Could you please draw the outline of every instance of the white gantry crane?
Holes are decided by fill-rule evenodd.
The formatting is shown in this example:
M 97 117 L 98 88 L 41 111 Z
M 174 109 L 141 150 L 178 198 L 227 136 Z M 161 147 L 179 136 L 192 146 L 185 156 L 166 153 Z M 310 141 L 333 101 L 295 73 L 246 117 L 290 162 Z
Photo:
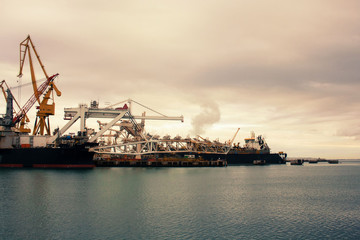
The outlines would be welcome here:
M 62 136 L 72 125 L 80 119 L 80 134 L 89 137 L 88 143 L 96 142 L 99 138 L 110 137 L 115 138 L 115 141 L 108 141 L 107 144 L 100 144 L 92 149 L 95 153 L 114 155 L 135 155 L 138 159 L 142 155 L 150 154 L 171 153 L 183 153 L 228 154 L 234 139 L 239 130 L 238 128 L 232 140 L 222 143 L 215 141 L 210 141 L 198 136 L 198 138 L 182 138 L 179 136 L 172 138 L 168 135 L 162 137 L 155 135 L 146 134 L 144 130 L 145 120 L 171 120 L 184 121 L 183 116 L 173 117 L 167 116 L 130 99 L 129 99 L 104 108 L 98 108 L 98 102 L 92 101 L 89 107 L 83 104 L 76 108 L 64 108 L 65 119 L 70 121 L 61 129 L 56 134 L 48 139 L 48 144 L 54 144 L 56 140 Z M 93 118 L 98 119 L 103 118 L 112 119 L 109 123 L 103 123 L 98 120 L 99 129 L 98 133 L 86 128 L 86 119 Z M 141 116 L 131 114 L 131 105 L 135 103 L 158 115 L 146 116 L 144 112 Z M 136 123 L 136 119 L 142 120 L 140 124 Z M 121 107 L 115 107 L 120 104 L 125 104 Z
M 60 137 L 76 122 L 80 119 L 80 133 L 86 136 L 90 135 L 86 126 L 86 119 L 90 118 L 94 118 L 98 119 L 103 118 L 112 119 L 108 124 L 102 124 L 100 131 L 95 134 L 90 136 L 88 142 L 94 142 L 100 137 L 107 131 L 120 122 L 118 121 L 125 120 L 130 121 L 133 127 L 133 131 L 135 132 L 144 139 L 147 139 L 143 135 L 143 129 L 137 124 L 135 119 L 146 120 L 172 120 L 183 121 L 183 116 L 173 117 L 167 116 L 149 108 L 133 100 L 129 99 L 124 101 L 123 101 L 105 108 L 99 108 L 97 101 L 92 101 L 89 108 L 86 104 L 82 104 L 77 108 L 65 108 L 64 110 L 65 114 L 64 119 L 69 121 L 64 127 L 57 131 L 57 134 L 49 138 L 47 144 L 53 144 Z M 159 115 L 150 116 L 146 116 L 143 113 L 141 116 L 133 115 L 131 113 L 131 106 L 133 102 L 138 104 L 154 112 Z M 120 104 L 125 102 L 129 103 L 129 108 L 126 103 L 123 107 L 113 108 L 113 107 Z

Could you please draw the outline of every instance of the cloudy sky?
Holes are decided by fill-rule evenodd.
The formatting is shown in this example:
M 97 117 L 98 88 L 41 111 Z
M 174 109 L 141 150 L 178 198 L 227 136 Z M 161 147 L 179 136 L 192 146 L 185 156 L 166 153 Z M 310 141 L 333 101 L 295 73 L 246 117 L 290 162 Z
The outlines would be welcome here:
M 360 0 L 305 0 L 301 1 L 281 0 L 153 0 L 149 1 L 129 0 L 64 0 L 60 1 L 42 0 L 25 1 L 9 0 L 0 0 L 0 80 L 5 79 L 11 87 L 17 85 L 19 66 L 19 44 L 29 33 L 49 74 L 60 73 L 56 82 L 63 95 L 56 99 L 57 116 L 52 118 L 52 126 L 62 126 L 67 122 L 62 119 L 64 107 L 77 107 L 79 103 L 88 103 L 92 100 L 99 100 L 101 106 L 131 98 L 169 116 L 184 115 L 185 122 L 147 121 L 147 131 L 161 135 L 169 133 L 172 137 L 178 134 L 183 136 L 199 134 L 212 140 L 218 138 L 223 141 L 230 139 L 239 126 L 240 131 L 235 141 L 242 143 L 252 130 L 265 136 L 273 151 L 286 151 L 290 157 L 360 158 Z M 23 87 L 20 101 L 25 104 L 31 90 Z M 25 72 L 21 83 L 30 82 L 30 75 Z M 39 70 L 36 77 L 43 78 Z

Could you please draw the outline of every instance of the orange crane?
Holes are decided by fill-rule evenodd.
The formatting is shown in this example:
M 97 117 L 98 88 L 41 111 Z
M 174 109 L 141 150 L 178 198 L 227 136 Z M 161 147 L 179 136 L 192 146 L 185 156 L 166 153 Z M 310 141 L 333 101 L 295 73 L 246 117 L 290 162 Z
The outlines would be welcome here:
M 34 93 L 33 95 L 24 106 L 24 107 L 16 116 L 13 121 L 20 121 L 24 113 L 26 114 L 36 101 L 39 103 L 39 106 L 37 107 L 38 111 L 36 115 L 36 119 L 33 131 L 33 135 L 44 135 L 45 131 L 47 135 L 51 135 L 50 128 L 49 116 L 55 114 L 55 107 L 54 96 L 53 92 L 55 89 L 57 96 L 61 96 L 61 93 L 55 85 L 54 80 L 58 75 L 58 74 L 49 77 L 46 72 L 44 65 L 43 65 L 30 37 L 30 34 L 26 39 L 20 43 L 20 69 L 18 77 L 21 77 L 26 57 L 28 55 L 31 77 Z M 35 72 L 31 55 L 31 48 L 38 59 L 38 61 L 47 80 L 42 84 L 38 88 L 36 82 Z M 43 97 L 41 99 L 41 95 L 47 90 Z M 50 99 L 53 103 L 48 103 Z
M 13 123 L 16 124 L 21 121 L 34 104 L 36 102 L 37 98 L 35 94 L 36 93 L 34 93 L 25 104 L 19 111 L 13 119 Z M 43 94 L 44 92 L 50 84 L 58 75 L 59 74 L 56 74 L 50 77 L 36 89 L 39 95 Z

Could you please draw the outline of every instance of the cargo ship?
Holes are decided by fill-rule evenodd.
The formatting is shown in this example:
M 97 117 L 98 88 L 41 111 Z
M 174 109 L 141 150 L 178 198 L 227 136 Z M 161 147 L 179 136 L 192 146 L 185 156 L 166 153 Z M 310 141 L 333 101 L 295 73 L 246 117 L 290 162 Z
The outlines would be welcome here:
M 97 143 L 87 143 L 88 137 L 79 132 L 77 136 L 71 135 L 66 135 L 58 138 L 53 142 L 49 142 L 50 136 L 32 135 L 19 131 L 19 129 L 14 127 L 13 108 L 12 106 L 13 98 L 9 89 L 7 92 L 7 108 L 5 116 L 0 119 L 0 167 L 23 167 L 46 168 L 91 168 L 95 167 L 93 159 L 94 153 L 89 149 Z
M 220 154 L 204 153 L 200 155 L 205 159 L 215 160 L 221 157 L 227 161 L 228 165 L 249 164 L 261 165 L 268 164 L 286 164 L 287 154 L 283 152 L 275 153 L 271 153 L 270 149 L 264 138 L 260 135 L 255 137 L 255 133 L 251 131 L 251 136 L 244 139 L 245 143 L 242 147 L 239 143 L 232 146 L 226 154 Z

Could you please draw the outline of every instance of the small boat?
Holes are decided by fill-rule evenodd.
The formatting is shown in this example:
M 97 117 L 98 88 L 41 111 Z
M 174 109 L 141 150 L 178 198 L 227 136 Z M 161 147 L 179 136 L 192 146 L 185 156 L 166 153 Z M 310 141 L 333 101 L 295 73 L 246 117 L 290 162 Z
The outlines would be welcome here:
M 303 159 L 297 159 L 295 160 L 291 160 L 290 163 L 292 165 L 303 165 L 303 161 L 304 163 Z

